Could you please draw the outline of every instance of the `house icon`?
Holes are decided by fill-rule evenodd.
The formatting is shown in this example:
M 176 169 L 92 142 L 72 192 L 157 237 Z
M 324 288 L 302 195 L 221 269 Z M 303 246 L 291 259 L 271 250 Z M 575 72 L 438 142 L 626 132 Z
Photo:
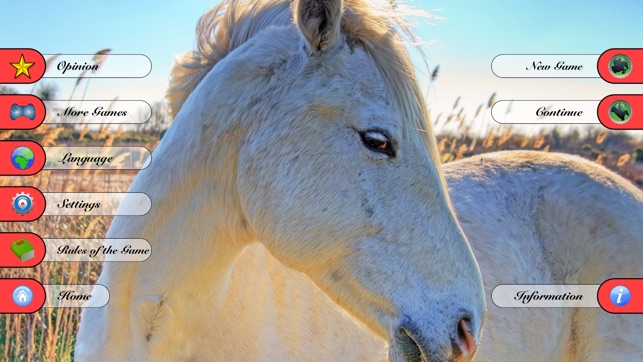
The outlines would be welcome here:
M 25 286 L 19 286 L 13 291 L 12 296 L 13 300 L 16 305 L 22 307 L 28 306 L 32 302 L 33 298 L 33 292 L 29 287 Z

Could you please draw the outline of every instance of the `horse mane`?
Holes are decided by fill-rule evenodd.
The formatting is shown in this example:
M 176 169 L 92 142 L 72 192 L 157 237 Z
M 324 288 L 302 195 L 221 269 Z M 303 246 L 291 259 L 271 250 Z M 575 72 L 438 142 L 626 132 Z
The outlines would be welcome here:
M 348 44 L 361 47 L 370 55 L 393 95 L 406 120 L 405 124 L 415 132 L 420 131 L 424 132 L 433 158 L 439 167 L 440 160 L 433 136 L 432 126 L 428 119 L 428 114 L 412 63 L 405 47 L 409 42 L 417 44 L 415 35 L 406 19 L 410 17 L 431 17 L 429 13 L 400 4 L 396 1 L 360 0 L 345 0 L 341 25 L 342 31 Z M 196 49 L 177 56 L 171 72 L 168 91 L 166 95 L 170 116 L 174 118 L 191 92 L 215 65 L 228 54 L 268 26 L 283 26 L 293 23 L 292 8 L 294 4 L 288 0 L 223 0 L 223 2 L 204 14 L 199 20 L 196 31 Z M 423 59 L 425 54 L 418 48 Z

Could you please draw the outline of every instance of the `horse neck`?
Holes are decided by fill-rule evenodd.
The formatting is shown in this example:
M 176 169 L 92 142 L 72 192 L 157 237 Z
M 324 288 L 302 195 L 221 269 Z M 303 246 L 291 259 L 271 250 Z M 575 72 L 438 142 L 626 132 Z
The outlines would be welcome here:
M 186 269 L 211 278 L 225 274 L 238 254 L 251 237 L 243 229 L 244 221 L 235 197 L 236 158 L 241 140 L 232 140 L 233 135 L 227 132 L 225 142 L 220 141 L 218 135 L 203 122 L 189 114 L 178 121 L 154 154 L 150 167 L 138 175 L 130 190 L 146 192 L 152 201 L 152 210 L 145 217 L 128 219 L 120 231 L 117 224 L 111 227 L 116 232 L 148 238 L 152 246 L 152 256 L 142 266 L 156 269 L 156 265 L 177 270 L 167 270 L 172 274 L 181 274 L 181 270 Z M 208 138 L 208 147 L 199 147 L 203 138 Z M 185 285 L 186 280 L 180 282 Z
M 195 319 L 203 315 L 189 315 L 196 305 L 212 313 L 212 307 L 225 298 L 229 275 L 236 259 L 251 238 L 242 226 L 244 222 L 235 199 L 236 149 L 242 140 L 232 139 L 242 134 L 226 131 L 225 142 L 220 142 L 217 134 L 189 113 L 176 122 L 155 151 L 150 166 L 141 171 L 130 188 L 130 192 L 145 192 L 153 202 L 149 213 L 140 217 L 115 217 L 107 238 L 145 238 L 152 246 L 151 256 L 142 263 L 106 263 L 99 282 L 109 287 L 111 298 L 109 306 L 120 313 L 110 313 L 111 328 L 120 329 L 131 322 L 132 340 L 143 339 L 165 309 L 171 309 L 171 320 L 165 321 L 165 328 L 180 328 L 177 323 L 199 323 Z M 204 136 L 210 140 L 208 149 L 199 146 Z M 138 320 L 129 321 L 129 316 L 138 316 Z M 122 313 L 124 308 L 130 312 Z
M 152 208 L 147 215 L 139 217 L 116 217 L 108 233 L 109 238 L 145 238 L 152 246 L 152 254 L 146 261 L 139 263 L 106 263 L 98 283 L 107 286 L 110 291 L 110 301 L 105 308 L 86 310 L 84 325 L 103 325 L 83 335 L 87 350 L 106 351 L 105 359 L 145 359 L 162 358 L 189 359 L 193 354 L 188 349 L 204 351 L 213 359 L 224 359 L 238 355 L 239 359 L 246 359 L 253 355 L 260 359 L 268 354 L 278 359 L 284 351 L 294 351 L 300 355 L 313 354 L 334 359 L 339 351 L 347 359 L 358 360 L 384 351 L 384 344 L 340 312 L 306 276 L 280 265 L 261 245 L 246 247 L 254 237 L 245 227 L 245 222 L 237 204 L 235 183 L 238 148 L 243 142 L 244 130 L 232 127 L 216 129 L 198 121 L 197 115 L 189 113 L 177 120 L 155 151 L 150 166 L 138 174 L 129 191 L 147 193 L 152 201 Z M 201 139 L 208 139 L 208 151 L 198 147 Z M 201 109 L 194 105 L 187 109 Z

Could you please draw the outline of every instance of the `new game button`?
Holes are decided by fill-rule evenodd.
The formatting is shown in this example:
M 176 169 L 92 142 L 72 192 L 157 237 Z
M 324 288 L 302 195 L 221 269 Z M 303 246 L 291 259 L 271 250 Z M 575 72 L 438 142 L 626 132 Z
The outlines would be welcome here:
M 614 83 L 631 84 L 636 83 L 643 84 L 643 49 L 639 48 L 622 48 L 620 49 L 609 49 L 600 55 L 597 66 L 600 76 L 606 81 L 610 83 Z

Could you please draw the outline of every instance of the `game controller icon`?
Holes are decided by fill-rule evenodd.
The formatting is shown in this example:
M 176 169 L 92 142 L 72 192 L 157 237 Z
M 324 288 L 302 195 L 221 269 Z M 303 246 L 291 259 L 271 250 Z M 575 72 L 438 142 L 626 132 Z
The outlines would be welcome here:
M 36 113 L 34 105 L 30 103 L 25 106 L 20 106 L 15 103 L 11 107 L 10 112 L 10 116 L 11 120 L 15 120 L 22 116 L 26 117 L 31 120 L 34 120 L 36 116 Z

